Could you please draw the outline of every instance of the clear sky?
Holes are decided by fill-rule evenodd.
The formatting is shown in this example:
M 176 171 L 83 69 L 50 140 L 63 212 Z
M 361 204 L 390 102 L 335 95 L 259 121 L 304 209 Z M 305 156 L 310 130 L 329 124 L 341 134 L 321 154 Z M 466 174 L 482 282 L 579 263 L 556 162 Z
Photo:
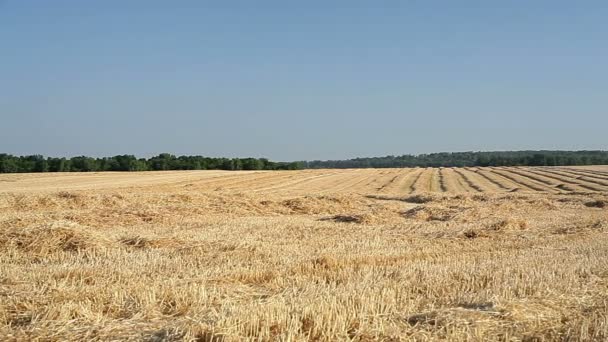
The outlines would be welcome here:
M 145 157 L 162 152 L 235 157 L 266 157 L 276 160 L 326 159 L 447 151 L 528 149 L 608 149 L 608 1 L 352 1 L 130 1 L 0 0 L 0 152 L 57 156 L 134 154 Z

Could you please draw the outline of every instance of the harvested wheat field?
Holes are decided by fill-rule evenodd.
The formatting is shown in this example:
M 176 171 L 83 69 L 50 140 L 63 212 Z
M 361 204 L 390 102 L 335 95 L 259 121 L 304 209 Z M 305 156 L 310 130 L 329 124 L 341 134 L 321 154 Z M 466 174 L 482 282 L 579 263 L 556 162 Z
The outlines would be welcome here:
M 271 340 L 294 341 L 314 340 L 393 341 L 461 340 L 492 341 L 602 341 L 608 339 L 608 168 L 494 167 L 490 168 L 428 168 L 238 172 L 208 171 L 66 174 L 22 174 L 0 175 L 0 340 L 83 340 L 212 341 Z

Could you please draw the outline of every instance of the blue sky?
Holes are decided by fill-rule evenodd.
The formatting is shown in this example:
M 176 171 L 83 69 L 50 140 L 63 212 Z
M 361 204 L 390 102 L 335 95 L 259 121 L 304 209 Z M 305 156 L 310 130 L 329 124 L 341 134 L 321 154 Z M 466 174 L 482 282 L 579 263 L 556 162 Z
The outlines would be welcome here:
M 607 149 L 608 105 L 608 1 L 111 1 L 61 1 L 0 0 L 0 152 L 57 156 L 135 154 L 144 157 L 162 152 L 237 157 L 268 157 L 275 160 L 332 159 L 393 154 L 477 150 L 544 149 Z

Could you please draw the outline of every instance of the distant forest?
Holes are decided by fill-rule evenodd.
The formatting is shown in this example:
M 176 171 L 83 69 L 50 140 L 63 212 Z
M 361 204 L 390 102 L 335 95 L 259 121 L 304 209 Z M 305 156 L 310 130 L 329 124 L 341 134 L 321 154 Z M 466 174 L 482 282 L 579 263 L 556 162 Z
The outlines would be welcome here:
M 169 170 L 287 170 L 327 168 L 389 168 L 412 167 L 452 167 L 475 166 L 554 166 L 577 165 L 608 165 L 608 151 L 502 151 L 500 152 L 463 152 L 392 156 L 320 161 L 274 162 L 264 158 L 214 158 L 198 156 L 177 156 L 165 153 L 149 158 L 138 158 L 132 155 L 121 155 L 110 157 L 97 158 L 82 156 L 67 158 L 44 157 L 40 155 L 18 156 L 7 154 L 0 154 L 0 173 L 47 172 L 83 172 L 106 171 L 146 171 Z
M 542 151 L 511 151 L 489 152 L 468 152 L 440 153 L 362 158 L 343 160 L 317 161 L 304 162 L 305 168 L 372 168 L 427 167 L 453 167 L 476 166 L 554 166 L 577 165 L 608 165 L 608 151 Z
M 172 170 L 293 170 L 302 168 L 301 163 L 297 162 L 286 163 L 270 161 L 264 158 L 214 158 L 198 156 L 181 156 L 177 157 L 171 154 L 164 153 L 150 158 L 137 158 L 132 155 L 119 155 L 111 157 L 95 158 L 84 156 L 80 156 L 69 158 L 59 158 L 45 157 L 41 155 L 17 156 L 6 154 L 0 154 L 0 173 L 47 172 L 85 172 L 108 171 L 149 171 Z

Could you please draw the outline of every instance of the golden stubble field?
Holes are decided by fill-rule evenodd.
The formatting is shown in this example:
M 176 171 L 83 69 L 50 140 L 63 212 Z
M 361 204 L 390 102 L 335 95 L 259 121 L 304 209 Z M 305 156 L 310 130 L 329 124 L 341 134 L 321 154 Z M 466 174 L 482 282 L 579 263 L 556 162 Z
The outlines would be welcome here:
M 496 168 L 440 168 L 329 170 L 262 172 L 187 171 L 179 172 L 0 175 L 0 340 L 34 340 L 261 341 L 348 340 L 359 341 L 460 340 L 493 341 L 603 341 L 608 339 L 608 167 L 575 168 Z

